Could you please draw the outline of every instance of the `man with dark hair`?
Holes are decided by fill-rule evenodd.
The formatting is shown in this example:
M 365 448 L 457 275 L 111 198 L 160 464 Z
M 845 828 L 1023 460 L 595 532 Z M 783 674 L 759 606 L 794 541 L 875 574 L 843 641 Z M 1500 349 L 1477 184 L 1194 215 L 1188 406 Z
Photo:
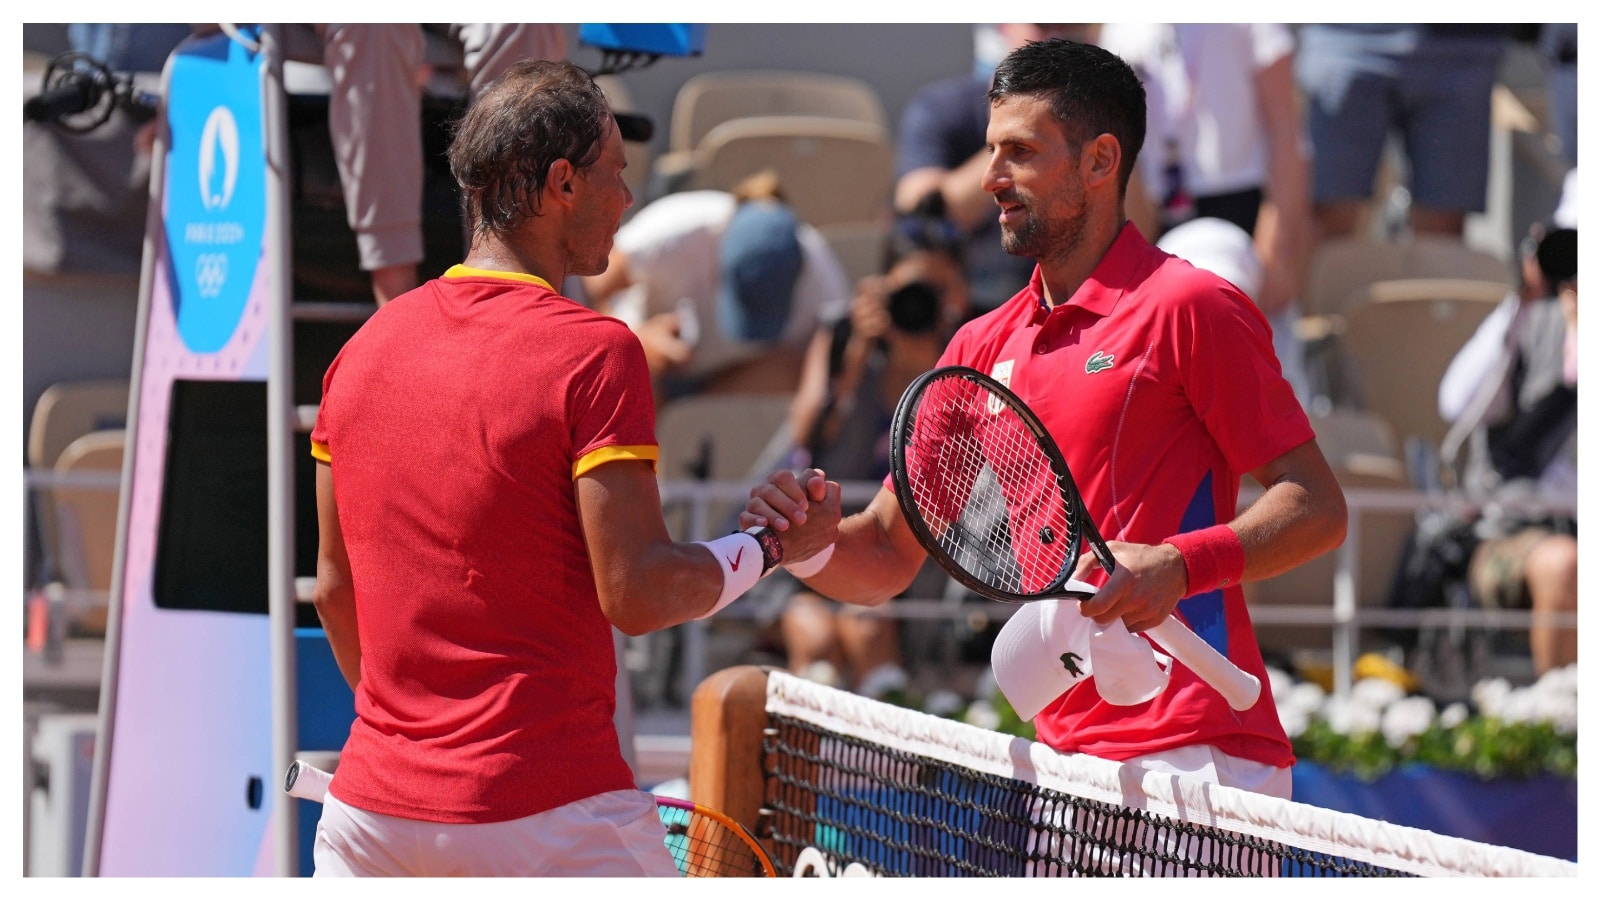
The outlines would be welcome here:
M 631 204 L 622 139 L 603 94 L 586 72 L 565 62 L 515 64 L 468 109 L 449 152 L 474 232 L 465 262 L 379 308 L 330 365 L 314 432 L 320 536 L 315 604 L 341 671 L 355 692 L 355 716 L 318 828 L 315 853 L 317 875 L 676 875 L 651 797 L 637 790 L 614 728 L 616 668 L 613 627 L 633 636 L 712 614 L 740 595 L 785 554 L 804 559 L 833 539 L 839 498 L 816 478 L 812 520 L 778 538 L 766 529 L 697 544 L 672 542 L 662 518 L 655 468 L 654 404 L 642 348 L 627 327 L 555 292 L 567 276 L 602 272 L 622 214 Z
M 1085 553 L 1076 577 L 1102 582 L 1080 611 L 1103 626 L 1120 619 L 1137 634 L 1177 614 L 1204 640 L 1265 683 L 1267 676 L 1241 588 L 1242 581 L 1269 578 L 1340 544 L 1347 521 L 1343 497 L 1300 405 L 1272 355 L 1270 328 L 1251 300 L 1219 277 L 1154 248 L 1125 217 L 1124 196 L 1146 128 L 1145 98 L 1139 79 L 1120 58 L 1094 45 L 1052 39 L 1023 45 L 1000 63 L 991 89 L 984 188 L 995 200 L 1004 248 L 1038 262 L 1031 283 L 1008 302 L 959 329 L 939 363 L 971 366 L 1004 382 L 1038 413 L 1057 441 L 1119 566 L 1108 578 Z M 1193 672 L 1173 665 L 1167 690 L 1144 702 L 1124 707 L 1103 700 L 1092 678 L 1067 689 L 1033 719 L 1040 740 L 1054 747 L 1279 796 L 1289 796 L 1294 756 L 1268 691 L 1249 709 L 1238 712 Z M 887 482 L 866 511 L 843 520 L 835 546 L 791 570 L 816 592 L 849 602 L 877 606 L 904 588 L 926 559 Z M 812 504 L 791 474 L 779 472 L 753 494 L 742 521 L 783 529 Z M 1264 487 L 1261 498 L 1241 513 L 1236 505 L 1244 472 Z M 1049 661 L 1063 652 L 1039 634 L 1027 653 Z

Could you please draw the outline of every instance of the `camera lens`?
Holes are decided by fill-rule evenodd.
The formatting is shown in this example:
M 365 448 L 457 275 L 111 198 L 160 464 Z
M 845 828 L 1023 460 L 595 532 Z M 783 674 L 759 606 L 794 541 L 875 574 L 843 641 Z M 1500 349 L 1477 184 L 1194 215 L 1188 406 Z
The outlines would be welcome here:
M 936 329 L 939 316 L 939 293 L 934 287 L 924 282 L 910 282 L 894 291 L 888 297 L 888 311 L 894 328 L 906 334 L 926 334 Z

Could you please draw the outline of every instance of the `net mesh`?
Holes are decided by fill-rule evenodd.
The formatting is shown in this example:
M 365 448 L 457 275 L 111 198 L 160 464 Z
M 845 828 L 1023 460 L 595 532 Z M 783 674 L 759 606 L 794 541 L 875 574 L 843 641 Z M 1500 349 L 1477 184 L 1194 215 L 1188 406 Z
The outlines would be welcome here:
M 929 380 L 908 410 L 901 440 L 904 481 L 912 503 L 926 524 L 927 534 L 950 561 L 984 585 L 1017 597 L 1046 592 L 1060 581 L 1070 560 L 1075 510 L 1066 502 L 1049 458 L 1021 416 L 982 384 L 956 374 L 946 374 Z
M 780 875 L 979 876 L 1523 876 L 1576 874 L 1576 864 L 1144 770 L 1079 755 L 1061 755 L 1040 744 L 869 700 L 776 672 L 768 676 L 763 756 L 764 793 L 761 832 Z

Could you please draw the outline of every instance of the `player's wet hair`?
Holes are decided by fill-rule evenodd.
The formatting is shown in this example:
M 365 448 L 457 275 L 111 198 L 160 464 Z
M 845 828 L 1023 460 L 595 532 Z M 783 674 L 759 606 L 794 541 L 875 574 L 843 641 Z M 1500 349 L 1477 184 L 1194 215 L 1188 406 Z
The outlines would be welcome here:
M 462 191 L 464 211 L 475 232 L 502 234 L 511 232 L 528 219 L 539 215 L 539 199 L 552 164 L 564 158 L 580 170 L 598 161 L 613 117 L 609 104 L 590 74 L 578 66 L 562 61 L 530 60 L 512 66 L 479 96 L 457 124 L 448 153 L 451 170 Z

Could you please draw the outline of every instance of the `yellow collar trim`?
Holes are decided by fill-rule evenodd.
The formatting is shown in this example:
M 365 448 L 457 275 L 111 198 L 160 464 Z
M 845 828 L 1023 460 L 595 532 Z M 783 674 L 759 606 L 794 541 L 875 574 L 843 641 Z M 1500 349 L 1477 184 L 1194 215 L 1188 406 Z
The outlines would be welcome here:
M 545 288 L 554 292 L 554 288 L 545 280 L 537 276 L 529 274 L 482 269 L 457 264 L 452 266 L 444 273 L 443 277 L 452 278 L 486 277 L 518 281 L 534 284 Z

